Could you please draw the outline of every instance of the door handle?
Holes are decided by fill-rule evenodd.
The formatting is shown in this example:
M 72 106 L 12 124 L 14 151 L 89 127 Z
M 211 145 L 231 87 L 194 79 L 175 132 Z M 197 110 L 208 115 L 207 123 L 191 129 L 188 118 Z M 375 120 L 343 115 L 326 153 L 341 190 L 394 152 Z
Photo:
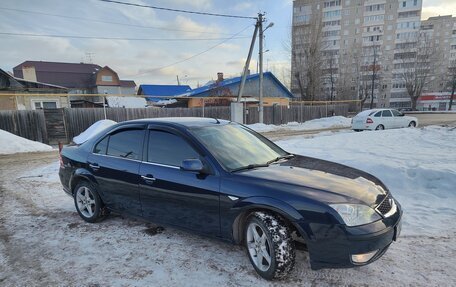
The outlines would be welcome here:
M 89 163 L 89 165 L 92 169 L 97 170 L 101 167 L 96 163 Z
M 156 181 L 156 178 L 152 177 L 154 176 L 149 175 L 147 176 L 141 176 L 142 179 L 147 182 L 149 181 L 152 182 Z

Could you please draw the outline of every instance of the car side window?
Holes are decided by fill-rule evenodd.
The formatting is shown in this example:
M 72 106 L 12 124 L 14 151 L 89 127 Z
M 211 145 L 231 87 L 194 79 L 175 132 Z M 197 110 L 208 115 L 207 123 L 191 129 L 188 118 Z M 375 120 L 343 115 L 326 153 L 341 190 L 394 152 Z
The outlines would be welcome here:
M 395 117 L 399 117 L 401 114 L 399 111 L 395 110 L 391 110 L 393 114 Z
M 108 144 L 109 136 L 107 136 L 104 138 L 96 144 L 94 148 L 93 153 L 98 154 L 106 155 L 107 149 Z
M 382 117 L 392 117 L 391 111 L 389 110 L 383 110 L 382 113 Z
M 380 110 L 379 112 L 378 112 L 373 116 L 376 117 L 380 117 L 382 113 Z
M 107 150 L 107 155 L 124 158 L 138 160 L 141 158 L 142 151 L 142 147 L 144 136 L 144 130 L 134 129 L 136 130 L 124 130 L 111 135 L 110 134 Z
M 149 134 L 148 152 L 147 161 L 152 163 L 156 163 L 174 166 L 181 166 L 182 161 L 188 159 L 198 159 L 199 155 L 187 141 L 181 137 L 171 133 L 163 131 L 151 130 Z

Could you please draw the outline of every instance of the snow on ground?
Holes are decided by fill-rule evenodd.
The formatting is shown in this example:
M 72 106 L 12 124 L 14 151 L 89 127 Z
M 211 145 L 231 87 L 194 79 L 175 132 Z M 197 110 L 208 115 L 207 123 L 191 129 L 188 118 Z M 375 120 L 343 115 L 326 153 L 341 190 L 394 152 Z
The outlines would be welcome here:
M 368 172 L 374 175 L 384 182 L 401 204 L 404 210 L 403 235 L 446 235 L 453 234 L 456 230 L 456 129 L 432 126 L 421 129 L 402 129 L 355 133 L 340 133 L 329 136 L 317 137 L 303 140 L 299 137 L 286 140 L 281 140 L 276 143 L 289 152 L 320 158 L 345 164 Z
M 102 131 L 107 128 L 117 123 L 117 122 L 110 120 L 104 119 L 106 120 L 101 120 L 96 122 L 79 135 L 73 138 L 73 142 L 77 144 L 80 144 L 86 141 L 91 137 Z
M 256 123 L 257 124 L 246 125 L 250 128 L 258 132 L 270 132 L 280 130 L 314 130 L 334 128 L 346 128 L 351 126 L 351 119 L 341 116 L 335 116 L 331 117 L 323 118 L 318 119 L 310 120 L 303 123 L 291 122 L 287 124 L 281 125 L 271 125 Z
M 26 139 L 0 129 L 0 154 L 10 154 L 26 152 L 37 152 L 48 151 L 52 150 L 52 147 L 42 143 Z
M 295 270 L 286 279 L 268 283 L 256 274 L 248 259 L 245 248 L 167 227 L 160 233 L 155 225 L 118 215 L 111 215 L 104 221 L 94 224 L 86 223 L 77 215 L 72 198 L 63 193 L 57 174 L 58 168 L 57 155 L 49 154 L 45 157 L 35 154 L 20 155 L 8 158 L 0 158 L 0 275 L 0 285 L 85 286 L 276 286 L 456 286 L 456 280 L 452 268 L 456 263 L 456 227 L 454 222 L 456 159 L 454 148 L 456 129 L 430 127 L 422 129 L 408 129 L 355 133 L 321 133 L 311 138 L 297 137 L 279 141 L 279 145 L 290 151 L 331 160 L 367 170 L 384 181 L 405 209 L 403 235 L 390 248 L 382 258 L 370 265 L 351 269 L 330 269 L 315 271 L 310 269 L 307 252 L 297 250 Z

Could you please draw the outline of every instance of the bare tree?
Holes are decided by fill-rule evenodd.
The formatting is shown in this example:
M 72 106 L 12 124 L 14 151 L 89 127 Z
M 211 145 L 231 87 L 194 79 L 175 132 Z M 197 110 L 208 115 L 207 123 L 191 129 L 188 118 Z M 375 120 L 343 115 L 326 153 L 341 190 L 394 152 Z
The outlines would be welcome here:
M 430 74 L 434 71 L 433 67 L 434 59 L 436 56 L 436 50 L 433 42 L 425 32 L 419 32 L 416 37 L 411 38 L 401 53 L 395 55 L 395 60 L 399 60 L 398 63 L 399 67 L 397 67 L 403 71 L 400 74 L 405 84 L 406 89 L 411 101 L 411 106 L 412 110 L 416 110 L 417 100 L 421 95 L 424 88 L 430 81 Z
M 325 67 L 322 71 L 324 76 L 325 82 L 325 84 L 329 84 L 329 97 L 327 97 L 328 100 L 332 102 L 335 98 L 336 86 L 337 86 L 338 78 L 338 58 L 336 54 L 331 51 L 328 51 L 328 55 L 324 57 L 325 61 Z
M 321 13 L 313 13 L 308 22 L 302 25 L 296 26 L 292 30 L 299 34 L 299 37 L 293 37 L 293 41 L 299 41 L 299 43 L 293 43 L 294 47 L 291 49 L 292 75 L 296 82 L 302 99 L 311 100 L 311 101 L 315 100 L 321 90 L 322 78 L 323 59 L 322 56 L 324 43 L 322 39 L 323 37 L 322 31 L 323 23 L 321 20 Z
M 368 98 L 370 97 L 370 108 L 373 109 L 373 102 L 375 91 L 377 89 L 377 94 L 381 94 L 381 74 L 380 55 L 378 51 L 378 46 L 372 46 L 368 47 L 364 47 L 361 53 L 354 52 L 354 55 L 351 57 L 354 70 L 356 86 L 358 96 L 358 100 L 360 100 L 360 110 L 362 110 Z

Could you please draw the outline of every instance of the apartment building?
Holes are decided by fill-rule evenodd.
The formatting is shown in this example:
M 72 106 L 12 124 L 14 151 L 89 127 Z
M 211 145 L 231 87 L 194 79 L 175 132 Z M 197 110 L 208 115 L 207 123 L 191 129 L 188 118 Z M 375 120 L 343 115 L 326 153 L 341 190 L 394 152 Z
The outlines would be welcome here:
M 376 107 L 403 107 L 410 106 L 410 102 L 403 90 L 400 75 L 403 64 L 398 59 L 417 41 L 421 23 L 422 0 L 295 0 L 293 6 L 292 47 L 292 72 L 291 91 L 298 99 L 302 94 L 306 98 L 303 87 L 311 82 L 315 84 L 315 79 L 302 76 L 302 70 L 306 68 L 311 58 L 307 56 L 310 42 L 321 41 L 321 53 L 313 53 L 313 56 L 321 57 L 321 75 L 317 94 L 314 99 L 322 100 L 333 99 L 358 99 L 363 93 L 368 97 L 366 103 L 370 103 L 373 89 L 373 102 Z M 315 70 L 318 65 L 314 65 L 311 69 Z M 316 25 L 321 22 L 321 26 Z
M 448 91 L 448 78 L 449 68 L 456 68 L 456 17 L 452 17 L 452 15 L 442 16 L 430 17 L 429 19 L 422 21 L 421 28 L 422 33 L 426 33 L 428 40 L 433 42 L 436 50 L 436 55 L 435 59 L 436 63 L 436 68 L 432 74 L 429 83 L 426 87 L 425 92 L 443 93 Z

